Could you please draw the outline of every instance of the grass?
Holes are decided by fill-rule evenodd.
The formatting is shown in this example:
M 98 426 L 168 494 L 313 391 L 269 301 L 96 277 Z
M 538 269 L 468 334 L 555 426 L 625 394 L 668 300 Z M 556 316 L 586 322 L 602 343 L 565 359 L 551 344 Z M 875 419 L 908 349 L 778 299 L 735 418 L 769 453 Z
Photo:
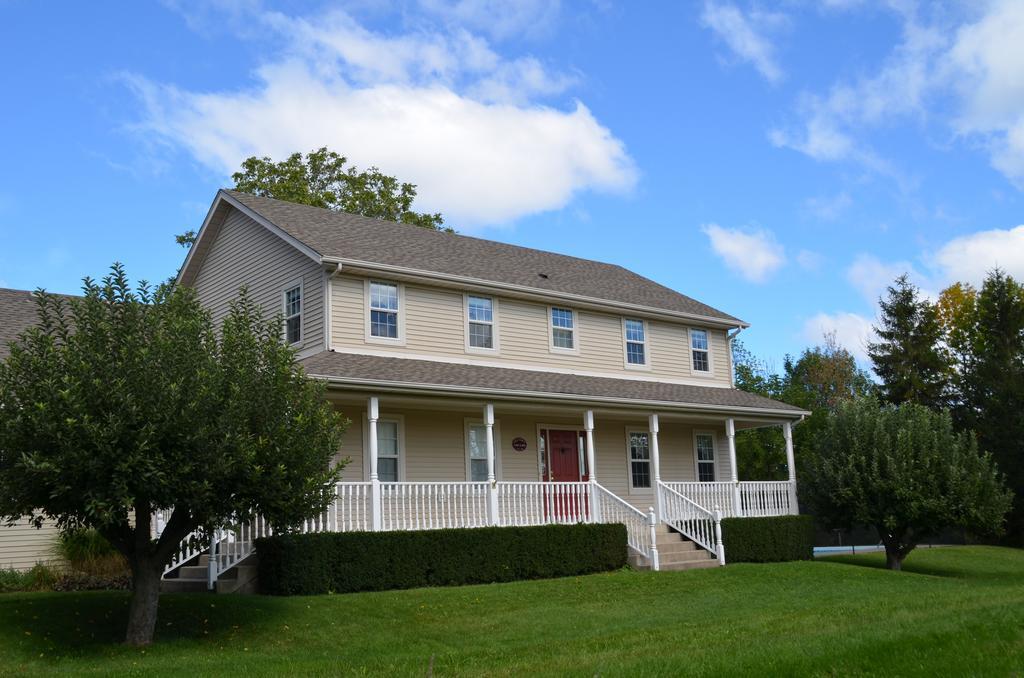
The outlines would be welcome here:
M 903 573 L 885 571 L 881 554 L 833 557 L 823 561 L 762 565 L 739 564 L 719 569 L 674 573 L 619 572 L 568 579 L 454 588 L 295 598 L 195 595 L 167 595 L 162 598 L 157 644 L 143 650 L 117 645 L 122 634 L 128 597 L 122 593 L 14 594 L 0 595 L 0 674 L 70 673 L 171 675 L 368 674 L 426 675 L 431 666 L 435 675 L 497 674 L 646 675 L 710 674 L 923 675 L 1020 675 L 1024 664 L 1024 551 L 981 547 L 918 550 L 907 559 Z

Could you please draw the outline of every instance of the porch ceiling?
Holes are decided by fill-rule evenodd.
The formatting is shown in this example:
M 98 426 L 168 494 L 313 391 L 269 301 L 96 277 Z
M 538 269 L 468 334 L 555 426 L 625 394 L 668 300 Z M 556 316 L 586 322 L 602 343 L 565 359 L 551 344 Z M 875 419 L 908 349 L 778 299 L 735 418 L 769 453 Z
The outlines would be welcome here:
M 808 413 L 796 407 L 736 389 L 577 375 L 527 370 L 364 355 L 325 351 L 302 360 L 301 364 L 310 376 L 327 380 L 330 384 L 359 390 L 441 394 L 450 396 L 483 395 L 493 398 L 611 404 L 650 408 L 759 415 L 788 419 L 797 419 Z

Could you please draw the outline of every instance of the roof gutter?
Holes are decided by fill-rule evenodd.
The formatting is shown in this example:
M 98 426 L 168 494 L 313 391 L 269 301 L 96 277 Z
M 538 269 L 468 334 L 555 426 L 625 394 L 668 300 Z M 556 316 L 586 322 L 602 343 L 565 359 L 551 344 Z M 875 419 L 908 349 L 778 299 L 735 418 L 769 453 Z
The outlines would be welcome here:
M 605 309 L 614 309 L 679 320 L 697 321 L 709 325 L 728 328 L 745 328 L 750 326 L 746 321 L 688 313 L 612 300 L 544 289 L 425 270 L 338 257 L 322 256 L 323 263 L 338 264 L 353 271 L 407 276 L 413 278 L 456 283 L 462 285 L 471 285 L 480 289 L 498 291 L 512 291 L 524 296 L 545 300 L 556 299 L 573 303 L 586 304 Z
M 531 400 L 547 402 L 558 400 L 572 403 L 602 405 L 615 405 L 641 409 L 681 409 L 711 413 L 735 413 L 787 419 L 801 419 L 810 412 L 799 410 L 783 410 L 779 409 L 676 402 L 672 401 L 642 400 L 572 394 L 532 392 L 480 387 L 456 386 L 385 380 L 370 380 L 309 373 L 309 377 L 326 381 L 330 385 L 361 388 L 366 391 L 412 393 L 431 395 L 479 395 L 502 400 Z

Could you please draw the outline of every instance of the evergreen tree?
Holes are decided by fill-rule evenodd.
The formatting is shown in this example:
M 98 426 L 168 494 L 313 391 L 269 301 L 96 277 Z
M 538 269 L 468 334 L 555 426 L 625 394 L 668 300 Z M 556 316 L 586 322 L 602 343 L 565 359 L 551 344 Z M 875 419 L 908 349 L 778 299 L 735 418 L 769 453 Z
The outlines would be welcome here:
M 973 321 L 970 325 L 970 350 L 962 367 L 962 402 L 958 414 L 963 426 L 976 431 L 981 449 L 991 452 L 1016 496 L 1014 509 L 1009 519 L 1008 534 L 1013 544 L 1024 545 L 1024 287 L 1002 271 L 996 270 L 987 277 L 973 307 Z
M 904 273 L 888 288 L 887 298 L 879 300 L 881 311 L 880 325 L 874 328 L 880 340 L 869 344 L 868 351 L 875 372 L 882 381 L 881 394 L 885 401 L 895 404 L 912 402 L 939 410 L 949 404 L 949 380 L 951 373 L 951 358 L 942 342 L 943 332 L 936 306 L 921 298 L 919 291 Z

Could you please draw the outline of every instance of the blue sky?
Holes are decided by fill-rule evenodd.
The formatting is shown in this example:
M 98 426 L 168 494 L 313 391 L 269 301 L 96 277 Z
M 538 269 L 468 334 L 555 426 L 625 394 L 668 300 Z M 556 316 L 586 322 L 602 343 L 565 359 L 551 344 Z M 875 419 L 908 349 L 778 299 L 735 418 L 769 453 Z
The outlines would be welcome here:
M 419 208 L 442 213 L 461 232 L 618 263 L 753 323 L 742 337 L 755 352 L 780 364 L 783 355 L 819 341 L 826 329 L 861 354 L 883 285 L 905 270 L 931 296 L 956 279 L 978 282 L 994 264 L 1024 278 L 1024 225 L 1020 214 L 1024 172 L 1024 3 L 804 2 L 531 2 L 410 0 L 392 3 L 67 3 L 59 13 L 42 2 L 0 2 L 0 87 L 5 94 L 0 137 L 0 286 L 74 292 L 82 275 L 100 276 L 113 260 L 123 261 L 133 277 L 160 280 L 172 275 L 184 256 L 172 236 L 199 225 L 214 194 L 244 157 L 330 146 L 361 166 L 373 165 L 420 186 Z

